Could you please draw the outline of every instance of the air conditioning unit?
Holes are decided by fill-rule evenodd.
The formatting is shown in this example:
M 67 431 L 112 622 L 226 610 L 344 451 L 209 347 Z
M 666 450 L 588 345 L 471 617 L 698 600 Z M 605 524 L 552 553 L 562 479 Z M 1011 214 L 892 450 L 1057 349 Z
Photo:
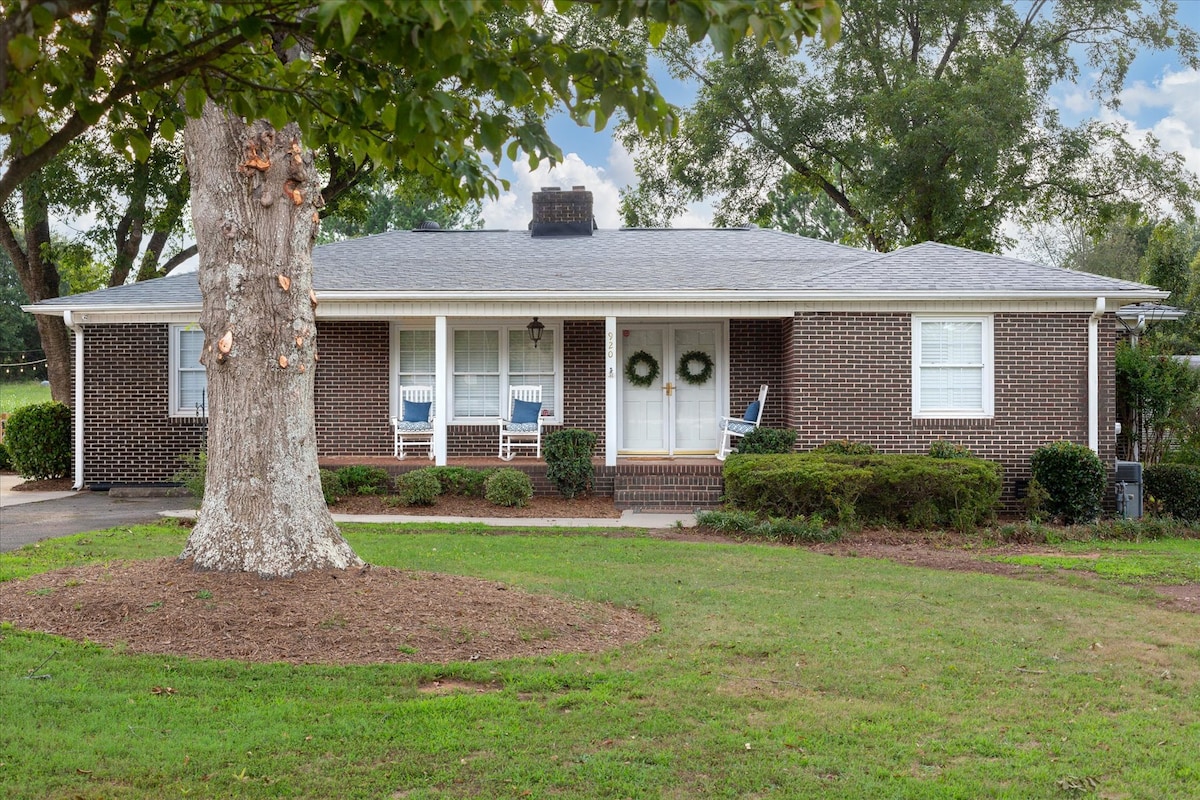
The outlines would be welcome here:
M 1142 518 L 1143 510 L 1142 476 L 1143 466 L 1140 462 L 1122 461 L 1116 461 L 1116 476 L 1117 508 L 1123 518 L 1134 519 Z

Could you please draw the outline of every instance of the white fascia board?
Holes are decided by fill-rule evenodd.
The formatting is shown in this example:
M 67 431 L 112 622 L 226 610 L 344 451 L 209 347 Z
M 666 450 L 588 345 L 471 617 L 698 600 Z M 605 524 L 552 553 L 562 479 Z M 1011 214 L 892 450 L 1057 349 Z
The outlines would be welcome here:
M 676 304 L 691 303 L 815 303 L 832 305 L 872 302 L 920 302 L 1086 301 L 1090 304 L 1099 296 L 1107 297 L 1119 305 L 1165 299 L 1170 294 L 1158 289 L 1112 293 L 1067 291 L 837 291 L 820 291 L 666 290 L 646 292 L 602 291 L 566 292 L 544 291 L 516 292 L 413 292 L 317 291 L 317 298 L 327 311 L 339 304 L 388 303 L 392 304 L 465 303 L 505 303 L 516 302 L 558 304 L 635 303 Z M 27 313 L 61 317 L 68 311 L 83 325 L 109 321 L 128 321 L 132 316 L 197 320 L 201 311 L 200 303 L 104 305 L 21 305 Z M 323 316 L 319 306 L 317 316 Z

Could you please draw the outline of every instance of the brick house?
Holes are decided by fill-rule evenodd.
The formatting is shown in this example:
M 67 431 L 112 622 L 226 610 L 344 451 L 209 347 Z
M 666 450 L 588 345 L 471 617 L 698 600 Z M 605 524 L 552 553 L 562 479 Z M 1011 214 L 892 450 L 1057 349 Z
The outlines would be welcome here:
M 836 438 L 866 442 L 885 452 L 924 452 L 935 439 L 954 441 L 1004 465 L 1009 502 L 1036 446 L 1061 438 L 1088 445 L 1110 464 L 1115 459 L 1114 366 L 1117 308 L 1166 296 L 1153 287 L 928 242 L 882 255 L 774 231 L 751 228 L 594 230 L 591 192 L 575 187 L 537 191 L 529 231 L 399 231 L 320 246 L 313 252 L 320 359 L 315 381 L 318 446 L 323 462 L 390 460 L 399 385 L 415 383 L 434 385 L 437 422 L 434 447 L 437 464 L 496 454 L 496 424 L 510 384 L 541 383 L 549 425 L 586 428 L 598 434 L 598 490 L 614 493 L 619 505 L 687 507 L 715 502 L 721 491 L 717 420 L 743 411 L 764 383 L 770 387 L 762 424 L 798 430 L 797 450 L 809 449 Z M 75 333 L 76 477 L 78 485 L 169 482 L 183 455 L 202 447 L 205 375 L 196 360 L 204 339 L 197 325 L 201 301 L 194 273 L 45 301 L 27 310 L 61 316 Z M 660 372 L 649 387 L 635 386 L 625 375 L 632 355 L 647 353 Z M 699 351 L 713 364 L 712 377 L 698 384 L 680 378 L 682 356 Z M 526 327 L 535 318 L 546 327 L 535 348 Z M 514 462 L 536 472 L 529 458 Z

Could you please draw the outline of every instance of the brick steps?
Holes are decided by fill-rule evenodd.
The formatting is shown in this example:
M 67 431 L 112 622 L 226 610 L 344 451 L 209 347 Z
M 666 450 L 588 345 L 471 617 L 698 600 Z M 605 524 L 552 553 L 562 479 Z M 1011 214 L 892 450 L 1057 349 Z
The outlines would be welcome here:
M 693 510 L 699 508 L 713 508 L 719 505 L 723 490 L 722 465 L 718 463 L 692 464 L 670 463 L 657 463 L 649 464 L 627 463 L 617 465 L 613 481 L 614 503 L 618 509 L 663 510 Z

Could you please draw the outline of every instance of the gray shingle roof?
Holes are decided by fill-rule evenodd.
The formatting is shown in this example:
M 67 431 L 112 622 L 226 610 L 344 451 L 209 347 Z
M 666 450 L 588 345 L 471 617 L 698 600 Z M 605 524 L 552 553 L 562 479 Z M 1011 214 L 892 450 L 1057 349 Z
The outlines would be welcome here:
M 836 297 L 849 295 L 902 293 L 1014 295 L 1065 293 L 1146 299 L 1148 286 L 935 243 L 923 243 L 883 255 L 765 229 L 631 229 L 596 231 L 592 237 L 532 237 L 525 231 L 392 232 L 319 246 L 314 251 L 314 283 L 318 292 L 377 294 L 467 293 L 489 299 L 511 291 L 537 291 L 574 296 L 591 292 L 616 292 L 634 299 L 650 293 L 723 291 Z M 159 307 L 200 304 L 195 274 L 186 274 L 43 302 L 46 308 Z

